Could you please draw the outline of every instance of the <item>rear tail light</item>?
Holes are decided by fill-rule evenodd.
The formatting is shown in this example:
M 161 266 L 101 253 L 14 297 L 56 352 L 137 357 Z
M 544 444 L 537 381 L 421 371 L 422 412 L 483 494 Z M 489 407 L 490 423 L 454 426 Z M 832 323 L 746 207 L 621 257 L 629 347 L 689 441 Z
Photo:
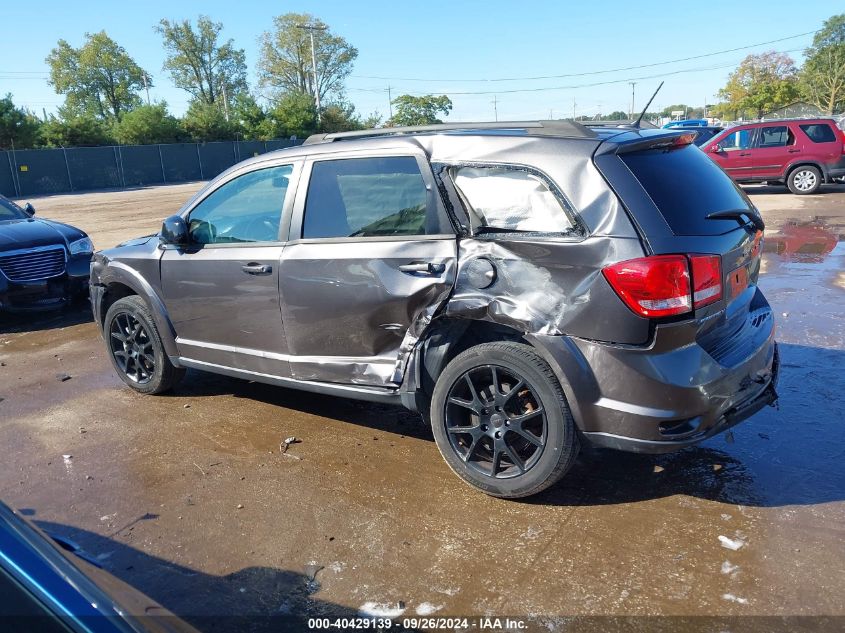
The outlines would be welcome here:
M 678 255 L 651 256 L 617 263 L 603 269 L 603 274 L 619 297 L 634 313 L 647 318 L 655 318 L 679 315 L 720 300 L 723 294 L 720 256 L 713 255 Z
M 699 308 L 714 302 L 722 298 L 722 288 L 721 257 L 714 255 L 694 255 L 690 258 L 693 293 L 693 308 Z

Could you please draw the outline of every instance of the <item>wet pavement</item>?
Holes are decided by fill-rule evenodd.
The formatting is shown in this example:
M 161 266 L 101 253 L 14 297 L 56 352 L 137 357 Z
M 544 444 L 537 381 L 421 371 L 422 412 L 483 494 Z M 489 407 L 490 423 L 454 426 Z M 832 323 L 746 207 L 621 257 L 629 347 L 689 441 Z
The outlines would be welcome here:
M 676 454 L 653 457 L 590 449 L 558 486 L 521 503 L 488 498 L 463 484 L 448 470 L 420 419 L 400 409 L 326 397 L 192 372 L 173 394 L 157 397 L 136 396 L 115 377 L 85 305 L 58 315 L 0 321 L 0 441 L 4 457 L 0 475 L 0 500 L 27 512 L 36 523 L 72 538 L 111 572 L 204 629 L 239 629 L 232 621 L 200 619 L 212 614 L 353 614 L 402 608 L 404 615 L 535 615 L 554 628 L 576 615 L 784 615 L 845 616 L 845 186 L 800 199 L 773 187 L 749 189 L 768 223 L 761 286 L 775 310 L 781 350 L 780 408 L 767 408 L 733 430 L 733 444 L 723 435 Z M 154 230 L 167 204 L 148 204 L 151 190 L 134 197 L 123 192 L 119 203 L 102 198 L 99 212 L 56 206 L 56 214 L 89 230 L 100 247 L 127 237 L 116 224 L 98 236 L 98 217 L 116 207 Z M 290 435 L 302 439 L 282 455 L 279 444 Z M 51 216 L 50 197 L 38 202 L 39 215 Z

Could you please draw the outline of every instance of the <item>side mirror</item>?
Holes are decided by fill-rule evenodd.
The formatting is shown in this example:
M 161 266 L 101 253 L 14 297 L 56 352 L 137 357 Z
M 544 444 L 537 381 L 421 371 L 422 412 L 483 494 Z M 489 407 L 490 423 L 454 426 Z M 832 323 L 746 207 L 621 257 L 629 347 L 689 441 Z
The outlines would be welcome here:
M 30 203 L 29 202 L 23 207 L 23 211 L 26 213 L 30 216 L 34 216 L 36 211 L 35 210 L 34 206 Z
M 720 146 L 717 144 L 715 144 L 710 147 L 710 152 L 716 153 L 720 151 Z
M 163 221 L 159 239 L 165 244 L 180 245 L 185 245 L 189 243 L 189 233 L 187 224 L 183 218 L 178 215 L 174 215 L 167 218 Z

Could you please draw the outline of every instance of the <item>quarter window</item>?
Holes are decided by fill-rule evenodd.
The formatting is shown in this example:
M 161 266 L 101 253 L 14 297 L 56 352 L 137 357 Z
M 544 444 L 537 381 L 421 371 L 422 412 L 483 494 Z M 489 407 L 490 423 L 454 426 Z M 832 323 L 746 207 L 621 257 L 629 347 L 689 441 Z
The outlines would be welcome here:
M 573 230 L 574 223 L 557 198 L 541 178 L 522 169 L 499 167 L 460 167 L 453 171 L 454 182 L 470 206 L 480 227 L 488 227 L 496 229 L 560 233 Z
M 315 162 L 312 168 L 306 201 L 302 233 L 302 238 L 321 238 L 420 235 L 438 232 L 435 226 L 427 231 L 427 190 L 416 159 L 410 156 L 332 160 Z
M 794 144 L 795 141 L 794 136 L 787 126 L 773 126 L 771 127 L 765 127 L 761 128 L 761 132 L 759 144 L 760 148 L 780 147 Z
M 836 142 L 836 135 L 830 125 L 824 124 L 808 124 L 799 126 L 802 130 L 813 143 L 819 143 Z
M 193 243 L 200 244 L 268 242 L 278 242 L 282 210 L 288 190 L 289 180 L 293 169 L 291 164 L 257 170 L 247 173 L 225 183 L 204 199 L 190 213 L 188 225 Z

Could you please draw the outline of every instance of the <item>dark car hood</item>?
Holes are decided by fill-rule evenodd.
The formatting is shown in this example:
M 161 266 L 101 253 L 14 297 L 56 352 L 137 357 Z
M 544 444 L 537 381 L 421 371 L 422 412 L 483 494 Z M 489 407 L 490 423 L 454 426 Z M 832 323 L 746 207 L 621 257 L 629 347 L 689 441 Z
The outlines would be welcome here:
M 28 218 L 30 219 L 0 221 L 0 253 L 6 251 L 59 244 L 65 246 L 71 241 L 84 237 L 83 232 L 70 226 L 48 220 Z

